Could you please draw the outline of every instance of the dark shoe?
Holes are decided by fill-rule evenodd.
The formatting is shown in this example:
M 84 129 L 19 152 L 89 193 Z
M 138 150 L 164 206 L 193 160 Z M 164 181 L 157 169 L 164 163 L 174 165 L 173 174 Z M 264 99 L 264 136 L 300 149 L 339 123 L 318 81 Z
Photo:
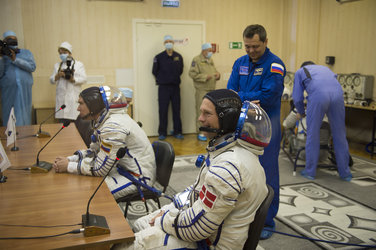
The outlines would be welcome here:
M 159 137 L 159 140 L 165 140 L 166 138 L 166 136 L 164 135 L 159 135 L 158 139 Z
M 174 136 L 174 137 L 181 140 L 185 138 L 184 137 L 182 134 L 177 134 L 175 135 Z
M 300 173 L 303 177 L 310 180 L 314 180 L 315 178 L 315 177 L 308 175 L 305 170 L 302 170 Z
M 260 237 L 261 240 L 269 239 L 273 234 L 275 232 L 272 232 L 275 230 L 275 226 L 273 227 L 265 226 L 261 232 Z M 269 229 L 272 230 L 273 230 L 273 231 L 269 231 Z

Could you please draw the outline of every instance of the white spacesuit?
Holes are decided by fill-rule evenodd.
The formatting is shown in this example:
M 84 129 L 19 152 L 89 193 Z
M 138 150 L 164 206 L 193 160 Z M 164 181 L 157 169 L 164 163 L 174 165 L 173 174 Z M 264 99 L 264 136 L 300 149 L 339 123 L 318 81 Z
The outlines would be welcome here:
M 307 124 L 306 117 L 301 118 L 299 121 L 296 116 L 297 112 L 295 108 L 294 108 L 283 121 L 284 133 L 290 145 L 290 151 L 295 153 L 306 145 L 307 133 Z M 324 116 L 322 124 L 320 130 L 320 145 L 328 145 L 330 141 L 330 129 L 327 116 Z M 325 161 L 328 157 L 329 153 L 327 149 L 319 151 L 319 162 Z M 306 155 L 305 150 L 301 150 L 303 151 L 299 155 L 299 159 L 304 160 L 306 159 Z
M 119 98 L 121 92 L 116 92 L 114 88 L 106 90 L 108 102 L 105 109 L 103 109 L 101 114 L 94 124 L 94 133 L 92 136 L 92 142 L 89 149 L 76 151 L 74 155 L 69 157 L 68 172 L 85 175 L 104 176 L 115 162 L 117 151 L 122 147 L 126 147 L 126 155 L 118 161 L 117 168 L 113 168 L 106 180 L 107 185 L 116 199 L 130 193 L 137 191 L 137 187 L 120 173 L 123 171 L 128 171 L 139 180 L 150 185 L 154 183 L 156 176 L 156 166 L 154 152 L 150 143 L 145 133 L 136 122 L 129 117 L 121 103 L 111 103 L 111 98 L 113 101 L 113 94 L 117 95 L 117 98 L 126 104 L 125 97 Z
M 246 115 L 249 109 L 263 110 L 248 101 L 246 109 L 243 113 L 243 120 L 239 118 L 238 127 L 234 132 L 221 135 L 211 140 L 207 148 L 208 154 L 197 178 L 194 184 L 175 197 L 176 202 L 167 205 L 147 216 L 138 219 L 134 225 L 136 239 L 133 245 L 121 246 L 127 249 L 174 249 L 178 248 L 201 249 L 208 247 L 212 249 L 242 249 L 248 235 L 248 230 L 258 208 L 267 195 L 267 189 L 264 171 L 257 157 L 263 153 L 262 145 L 266 146 L 269 142 L 271 136 L 270 121 L 265 112 L 260 115 L 250 112 Z M 251 124 L 254 126 L 242 126 L 250 120 L 256 121 L 252 117 L 258 116 L 262 122 Z M 163 215 L 155 219 L 154 226 L 150 226 L 149 221 L 163 210 Z M 266 122 L 268 129 L 261 128 L 260 124 Z M 257 131 L 245 131 L 241 128 L 256 129 Z M 228 102 L 225 109 L 229 109 L 233 103 Z M 184 201 L 181 197 L 188 197 L 188 201 Z M 257 138 L 250 135 L 262 136 Z

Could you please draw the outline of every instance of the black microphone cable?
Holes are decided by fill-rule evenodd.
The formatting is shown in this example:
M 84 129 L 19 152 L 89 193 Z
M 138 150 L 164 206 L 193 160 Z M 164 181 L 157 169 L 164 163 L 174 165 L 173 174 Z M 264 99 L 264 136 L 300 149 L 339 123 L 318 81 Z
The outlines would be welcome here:
M 61 236 L 69 234 L 76 234 L 80 233 L 84 231 L 84 228 L 79 228 L 81 229 L 75 229 L 68 232 L 52 235 L 38 236 L 26 237 L 28 236 L 22 237 L 23 236 L 17 237 L 0 237 L 0 240 L 4 240 L 25 239 L 38 239 L 49 238 Z
M 28 227 L 45 228 L 50 228 L 59 227 L 63 227 L 78 226 L 83 224 L 81 223 L 74 224 L 62 225 L 52 225 L 48 226 L 44 225 L 45 226 L 41 225 L 30 225 L 14 224 L 1 224 L 0 222 L 0 226 L 18 227 Z

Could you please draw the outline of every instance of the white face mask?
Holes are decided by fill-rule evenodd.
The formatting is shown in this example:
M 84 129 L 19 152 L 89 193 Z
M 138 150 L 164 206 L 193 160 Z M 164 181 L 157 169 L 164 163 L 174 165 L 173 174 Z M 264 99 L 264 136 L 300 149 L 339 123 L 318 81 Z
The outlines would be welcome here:
M 172 49 L 173 47 L 173 43 L 165 43 L 165 48 L 168 49 Z
M 210 59 L 212 57 L 213 53 L 212 52 L 208 52 L 206 56 L 207 59 Z
M 60 59 L 64 62 L 65 62 L 68 56 L 68 54 L 60 54 Z

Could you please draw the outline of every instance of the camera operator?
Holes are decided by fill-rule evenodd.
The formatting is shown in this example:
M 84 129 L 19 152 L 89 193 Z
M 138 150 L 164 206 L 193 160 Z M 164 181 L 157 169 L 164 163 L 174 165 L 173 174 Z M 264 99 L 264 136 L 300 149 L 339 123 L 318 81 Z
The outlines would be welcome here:
M 61 61 L 61 62 L 56 63 L 54 67 L 54 71 L 50 78 L 50 82 L 53 84 L 56 84 L 56 108 L 62 107 L 61 105 L 65 104 L 66 108 L 56 113 L 55 118 L 60 120 L 62 123 L 66 120 L 76 120 L 79 114 L 77 110 L 78 104 L 78 97 L 81 91 L 81 85 L 86 82 L 86 75 L 84 66 L 82 62 L 75 60 L 72 56 L 72 46 L 69 42 L 64 42 L 58 47 L 58 51 Z
M 2 108 L 2 114 L 3 126 L 6 126 L 8 121 L 9 115 L 13 106 L 16 118 L 16 126 L 31 125 L 32 97 L 32 92 L 33 78 L 32 73 L 37 68 L 32 53 L 26 49 L 18 49 L 18 41 L 15 32 L 11 31 L 6 31 L 3 35 L 4 40 L 0 41 L 0 84 Z

